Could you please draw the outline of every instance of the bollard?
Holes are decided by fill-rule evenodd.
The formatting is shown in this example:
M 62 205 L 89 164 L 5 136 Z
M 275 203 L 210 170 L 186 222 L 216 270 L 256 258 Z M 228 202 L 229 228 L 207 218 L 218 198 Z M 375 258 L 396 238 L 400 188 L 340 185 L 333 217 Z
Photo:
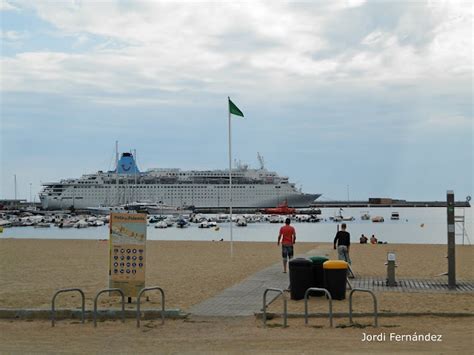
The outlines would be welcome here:
M 395 276 L 395 268 L 398 266 L 395 264 L 396 258 L 396 254 L 393 252 L 388 252 L 387 255 L 387 262 L 384 264 L 387 265 L 387 277 L 386 282 L 387 286 L 393 287 L 397 286 L 397 284 Z

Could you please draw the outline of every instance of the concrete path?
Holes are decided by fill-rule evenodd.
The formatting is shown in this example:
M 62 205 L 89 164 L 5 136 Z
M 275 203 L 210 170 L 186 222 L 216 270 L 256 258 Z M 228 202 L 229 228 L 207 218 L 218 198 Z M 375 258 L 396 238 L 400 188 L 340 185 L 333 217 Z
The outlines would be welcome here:
M 221 293 L 203 302 L 192 307 L 189 311 L 191 314 L 205 316 L 249 316 L 262 311 L 264 291 L 268 288 L 288 289 L 289 285 L 289 273 L 282 273 L 282 263 L 279 262 L 269 267 L 260 271 L 241 282 L 225 290 Z M 326 256 L 330 250 L 321 248 L 312 250 L 304 255 L 298 255 L 295 257 L 320 256 Z M 273 292 L 269 292 L 267 296 L 267 304 L 277 297 L 279 293 Z
M 189 311 L 192 315 L 211 316 L 248 316 L 258 312 L 262 311 L 263 301 L 263 294 L 266 288 L 278 288 L 284 290 L 288 288 L 289 284 L 289 273 L 282 273 L 282 264 L 278 263 L 262 270 L 251 276 L 242 282 L 231 287 L 225 290 L 221 293 L 203 302 L 192 307 Z M 269 293 L 267 299 L 267 303 L 279 295 L 276 293 Z

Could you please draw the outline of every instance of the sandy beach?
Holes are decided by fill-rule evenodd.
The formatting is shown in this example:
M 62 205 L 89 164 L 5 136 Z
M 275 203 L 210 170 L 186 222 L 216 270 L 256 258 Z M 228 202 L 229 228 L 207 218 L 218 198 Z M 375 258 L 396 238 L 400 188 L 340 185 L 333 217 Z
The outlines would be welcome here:
M 95 332 L 90 323 L 83 326 L 72 320 L 61 321 L 57 328 L 51 330 L 47 321 L 0 321 L 0 350 L 24 352 L 37 349 L 41 352 L 50 352 L 57 348 L 70 352 L 83 352 L 81 341 L 88 339 L 86 350 L 92 352 L 113 352 L 115 348 L 127 352 L 151 352 L 159 346 L 161 352 L 202 352 L 207 350 L 240 352 L 250 350 L 258 352 L 273 351 L 298 352 L 315 350 L 325 346 L 336 352 L 357 351 L 361 352 L 428 351 L 432 343 L 369 344 L 361 343 L 362 332 L 391 331 L 392 327 L 398 332 L 442 332 L 447 340 L 436 349 L 442 352 L 465 352 L 472 347 L 472 317 L 462 318 L 429 317 L 413 318 L 381 318 L 381 329 L 329 329 L 325 318 L 311 319 L 312 327 L 305 327 L 302 319 L 291 319 L 289 328 L 284 330 L 279 327 L 282 319 L 274 318 L 267 329 L 262 328 L 261 321 L 253 317 L 231 318 L 190 318 L 183 320 L 168 320 L 163 327 L 156 321 L 146 321 L 140 330 L 136 330 L 131 319 L 125 325 L 111 320 L 100 324 L 100 332 Z M 35 308 L 50 309 L 51 296 L 58 288 L 79 287 L 86 292 L 86 308 L 91 309 L 95 292 L 108 286 L 108 242 L 79 240 L 26 240 L 0 239 L 0 308 L 19 309 Z M 234 243 L 234 257 L 230 258 L 230 245 L 226 242 L 151 241 L 147 243 L 147 261 L 146 278 L 147 286 L 158 285 L 166 289 L 167 309 L 187 310 L 192 306 L 243 280 L 261 269 L 280 262 L 280 250 L 276 243 Z M 447 269 L 446 245 L 357 245 L 351 251 L 354 272 L 359 276 L 385 276 L 385 263 L 387 251 L 397 252 L 397 277 L 434 278 Z M 415 312 L 474 313 L 474 294 L 378 292 L 379 312 Z M 458 280 L 474 280 L 474 248 L 470 246 L 457 246 L 456 251 Z M 337 256 L 330 243 L 297 243 L 296 254 Z M 81 303 L 75 294 L 58 297 L 58 308 L 75 308 Z M 355 312 L 371 311 L 372 304 L 363 294 L 354 298 Z M 327 301 L 322 298 L 311 298 L 309 312 L 327 312 Z M 105 295 L 101 300 L 101 307 L 118 307 L 118 298 Z M 289 313 L 303 313 L 304 305 L 302 301 L 289 301 Z M 334 312 L 347 312 L 348 305 L 347 300 L 334 302 Z M 281 301 L 277 300 L 270 307 L 269 312 L 281 312 Z M 153 297 L 143 307 L 158 307 L 159 297 Z M 341 335 L 349 339 L 343 344 L 335 344 Z M 347 319 L 336 319 L 336 325 L 348 324 Z M 138 339 L 143 340 L 138 348 L 133 348 L 132 343 Z M 356 320 L 370 325 L 371 319 Z M 134 309 L 135 305 L 131 304 L 127 308 Z M 29 334 L 26 338 L 19 334 Z
M 2 308 L 50 308 L 51 297 L 58 288 L 81 287 L 86 294 L 87 305 L 91 307 L 93 298 L 98 290 L 108 287 L 108 241 L 70 240 L 28 240 L 0 239 L 0 282 L 2 286 L 0 293 L 0 303 Z M 228 242 L 216 242 L 148 241 L 147 247 L 146 286 L 158 285 L 165 289 L 167 296 L 167 307 L 185 310 L 194 305 L 241 281 L 256 272 L 275 263 L 280 262 L 280 250 L 276 243 L 234 243 L 234 257 L 230 258 L 230 246 Z M 356 275 L 385 277 L 386 270 L 384 265 L 387 251 L 396 251 L 398 260 L 397 277 L 409 277 L 428 278 L 433 277 L 447 270 L 446 247 L 439 245 L 363 245 L 357 244 L 352 247 L 353 268 Z M 456 251 L 457 259 L 457 279 L 474 280 L 474 247 L 458 246 Z M 338 258 L 330 243 L 296 243 L 295 254 L 320 255 L 327 255 L 331 258 Z M 58 298 L 58 306 L 78 306 L 79 299 L 75 294 Z M 115 301 L 116 297 L 104 297 L 100 299 L 105 305 Z

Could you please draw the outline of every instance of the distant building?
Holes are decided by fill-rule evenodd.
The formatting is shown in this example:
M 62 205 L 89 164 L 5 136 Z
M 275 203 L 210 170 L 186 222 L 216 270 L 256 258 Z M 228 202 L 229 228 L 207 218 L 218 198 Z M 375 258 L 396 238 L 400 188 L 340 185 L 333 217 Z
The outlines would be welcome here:
M 369 204 L 389 205 L 395 204 L 406 203 L 406 200 L 402 200 L 389 198 L 369 198 L 368 201 Z

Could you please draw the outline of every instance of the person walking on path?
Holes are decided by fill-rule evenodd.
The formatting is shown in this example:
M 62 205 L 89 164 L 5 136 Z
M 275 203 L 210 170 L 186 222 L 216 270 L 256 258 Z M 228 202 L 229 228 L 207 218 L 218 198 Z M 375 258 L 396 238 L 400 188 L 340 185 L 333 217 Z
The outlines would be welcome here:
M 293 246 L 296 240 L 296 232 L 294 227 L 290 225 L 290 218 L 286 218 L 285 222 L 285 226 L 281 227 L 279 232 L 277 244 L 278 245 L 282 244 L 283 271 L 285 274 L 287 271 L 287 266 L 288 260 L 292 259 L 294 254 L 294 250 Z
M 346 225 L 344 222 L 341 226 L 341 230 L 337 232 L 333 242 L 334 244 L 334 248 L 335 250 L 337 245 L 338 254 L 338 258 L 339 260 L 343 260 L 350 264 L 351 264 L 351 260 L 349 256 L 350 244 L 350 235 L 351 234 L 346 231 Z

